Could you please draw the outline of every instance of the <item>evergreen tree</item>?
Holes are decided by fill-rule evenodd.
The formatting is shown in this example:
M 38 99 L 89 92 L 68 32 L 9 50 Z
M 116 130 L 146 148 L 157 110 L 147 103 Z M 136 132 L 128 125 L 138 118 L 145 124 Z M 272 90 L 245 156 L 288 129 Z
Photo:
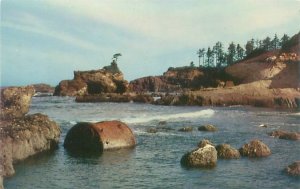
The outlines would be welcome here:
M 236 45 L 232 42 L 231 42 L 228 48 L 227 59 L 227 64 L 230 65 L 236 60 Z
M 272 49 L 271 46 L 272 48 L 271 42 L 271 38 L 270 37 L 266 37 L 263 41 L 263 42 L 262 46 L 264 50 L 268 50 L 267 51 Z
M 224 56 L 223 46 L 221 42 L 217 42 L 213 48 L 214 50 L 214 52 L 216 56 L 216 67 L 221 67 L 223 62 Z
M 207 67 L 211 67 L 213 63 L 213 52 L 209 46 L 206 53 L 206 59 L 207 57 L 206 62 Z
M 204 65 L 204 60 L 205 50 L 203 47 L 201 50 L 200 48 L 197 52 L 199 59 L 199 66 L 200 68 L 201 64 L 200 62 L 202 57 L 203 57 L 203 67 Z
M 281 48 L 284 46 L 289 39 L 289 36 L 286 34 L 284 34 L 280 41 L 280 44 Z
M 248 40 L 245 46 L 246 51 L 245 52 L 247 56 L 253 51 L 255 47 L 254 44 L 254 39 L 251 39 L 249 42 Z
M 277 34 L 275 34 L 275 35 L 271 43 L 272 43 L 272 49 L 275 50 L 280 48 L 280 41 L 278 37 L 277 38 Z
M 245 51 L 240 45 L 239 43 L 236 47 L 236 50 L 237 60 L 242 60 L 244 57 Z

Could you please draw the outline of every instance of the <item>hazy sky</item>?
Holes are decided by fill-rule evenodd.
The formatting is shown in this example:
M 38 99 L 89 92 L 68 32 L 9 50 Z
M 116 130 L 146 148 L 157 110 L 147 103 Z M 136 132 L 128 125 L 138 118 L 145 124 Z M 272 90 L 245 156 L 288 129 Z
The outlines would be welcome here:
M 267 36 L 273 37 L 276 32 L 281 37 L 285 32 L 290 36 L 299 32 L 300 10 L 300 0 L 294 0 L 162 0 L 49 0 L 1 0 L 1 85 L 21 85 L 44 82 L 56 85 L 60 80 L 73 78 L 73 70 L 83 70 L 98 69 L 110 63 L 113 54 L 121 52 L 123 56 L 119 58 L 118 64 L 127 80 L 150 75 L 160 75 L 170 67 L 189 65 L 191 61 L 197 62 L 196 49 L 214 45 L 218 40 L 227 45 L 231 41 L 243 44 L 252 37 L 261 39 Z

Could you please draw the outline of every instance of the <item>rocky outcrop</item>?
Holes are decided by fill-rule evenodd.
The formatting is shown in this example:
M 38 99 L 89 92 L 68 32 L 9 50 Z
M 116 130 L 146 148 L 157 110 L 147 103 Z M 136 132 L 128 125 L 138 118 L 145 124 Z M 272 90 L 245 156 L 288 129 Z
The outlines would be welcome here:
M 105 122 L 91 123 L 79 123 L 72 127 L 68 132 L 64 142 L 64 147 L 71 152 L 96 153 L 101 153 L 105 150 L 133 147 L 136 145 L 136 141 L 132 131 L 126 124 L 119 121 L 103 121 Z
M 184 166 L 191 167 L 196 167 L 211 168 L 216 166 L 217 162 L 217 152 L 214 146 L 210 145 L 211 144 L 206 144 L 205 146 L 198 148 L 192 151 L 187 153 L 183 156 L 181 160 L 181 164 Z
M 296 132 L 290 132 L 282 130 L 276 130 L 268 134 L 273 137 L 278 137 L 279 139 L 294 140 L 300 140 L 300 133 Z
M 198 130 L 201 131 L 207 131 L 214 132 L 218 130 L 215 126 L 208 124 L 210 125 L 205 125 L 198 127 Z
M 89 95 L 77 96 L 75 99 L 75 101 L 80 103 L 83 102 L 120 102 L 118 103 L 124 102 L 128 102 L 145 103 L 153 103 L 154 101 L 153 97 L 149 95 L 143 94 L 123 93 L 125 94 L 113 93 L 103 93 L 101 94 L 93 95 Z
M 54 92 L 54 90 L 55 88 L 47 84 L 41 83 L 39 84 L 33 84 L 33 86 L 35 90 L 36 93 L 49 93 L 53 94 Z
M 232 147 L 228 144 L 219 144 L 221 145 L 217 145 L 216 148 L 218 154 L 218 158 L 225 159 L 236 159 L 240 158 L 240 154 L 238 150 Z
M 205 87 L 227 87 L 231 85 L 234 85 L 232 81 L 232 77 L 226 74 L 223 69 L 206 68 L 184 67 L 179 67 L 177 68 L 170 68 L 161 76 L 153 76 L 145 77 L 134 80 L 130 82 L 130 90 L 137 92 L 181 92 L 186 90 L 190 90 L 199 89 Z
M 251 143 L 245 144 L 239 149 L 239 151 L 242 156 L 255 157 L 265 157 L 271 155 L 271 151 L 268 146 L 261 141 L 256 139 L 257 140 L 253 140 L 249 142 Z
M 22 118 L 10 120 L 4 120 L 0 121 L 0 175 L 5 177 L 13 175 L 14 171 L 13 164 L 24 159 L 28 157 L 47 150 L 51 150 L 56 148 L 58 144 L 60 135 L 60 129 L 58 125 L 54 122 L 49 119 L 48 116 L 40 114 L 32 114 L 34 115 L 29 115 Z
M 31 99 L 35 92 L 33 86 L 29 86 L 25 87 L 13 87 L 5 88 L 1 90 L 1 94 L 0 109 L 1 109 L 0 114 L 0 119 L 6 119 L 19 118 L 23 117 L 26 113 L 28 113 L 31 101 Z
M 128 87 L 128 82 L 123 78 L 123 74 L 117 69 L 111 69 L 106 67 L 98 70 L 82 71 L 74 71 L 74 76 L 73 80 L 67 80 L 61 81 L 55 89 L 54 95 L 59 96 L 79 96 L 88 94 L 93 95 L 93 94 L 110 93 L 123 93 L 127 91 Z
M 295 161 L 295 162 L 289 165 L 285 170 L 289 175 L 294 176 L 300 176 L 300 161 Z
M 1 108 L 0 131 L 0 177 L 7 177 L 13 175 L 15 171 L 14 172 L 13 164 L 35 154 L 48 150 L 54 149 L 58 144 L 60 133 L 60 128 L 56 123 L 50 120 L 47 116 L 40 114 L 29 115 L 25 116 L 26 113 L 28 113 L 31 100 L 34 93 L 34 89 L 31 85 L 27 87 L 14 87 L 6 88 L 1 90 Z
M 243 105 L 249 105 L 259 107 L 282 108 L 298 108 L 300 104 L 300 91 L 296 89 L 292 88 L 276 89 L 270 89 L 269 87 L 272 82 L 271 80 L 265 80 L 246 84 L 243 84 L 236 86 L 228 88 L 213 88 L 205 89 L 197 91 L 193 91 L 184 93 L 178 96 L 174 95 L 168 95 L 163 97 L 155 102 L 155 104 L 164 105 L 188 105 L 211 106 L 220 106 Z

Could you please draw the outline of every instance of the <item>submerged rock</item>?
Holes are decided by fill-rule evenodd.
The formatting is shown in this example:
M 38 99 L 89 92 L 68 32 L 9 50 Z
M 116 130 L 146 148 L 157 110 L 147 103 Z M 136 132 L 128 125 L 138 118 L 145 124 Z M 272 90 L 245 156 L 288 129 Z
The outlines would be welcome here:
M 294 140 L 300 140 L 300 133 L 294 132 L 290 132 L 282 130 L 276 130 L 268 134 L 273 137 L 278 137 L 279 139 Z
M 179 129 L 178 131 L 183 132 L 192 132 L 193 131 L 193 127 L 191 126 L 187 126 L 189 127 L 184 127 Z
M 147 132 L 150 133 L 157 133 L 158 131 L 158 129 L 156 128 L 151 128 L 147 129 Z
M 192 151 L 187 153 L 183 156 L 181 160 L 181 164 L 184 166 L 191 167 L 196 167 L 211 168 L 216 166 L 217 162 L 217 152 L 214 146 L 210 145 L 211 144 L 206 144 L 205 146 L 198 148 Z
M 0 175 L 4 177 L 10 176 L 14 174 L 13 164 L 28 157 L 47 150 L 52 150 L 56 148 L 58 144 L 61 131 L 59 127 L 55 122 L 50 120 L 47 115 L 37 114 L 32 114 L 34 115 L 29 115 L 22 118 L 11 120 L 0 121 Z
M 215 126 L 208 124 L 210 125 L 206 125 L 198 127 L 198 130 L 201 131 L 207 131 L 214 132 L 218 130 Z
M 218 158 L 227 159 L 236 159 L 240 158 L 240 154 L 238 150 L 232 147 L 228 144 L 221 144 L 216 146 L 216 149 L 218 153 Z
M 84 123 L 79 123 L 72 127 L 68 132 L 64 142 L 64 147 L 72 152 L 83 152 L 101 153 L 105 150 L 124 148 L 133 147 L 136 145 L 136 141 L 132 131 L 126 124 L 119 121 L 104 121 L 102 122 L 94 123 L 90 123 L 82 122 Z
M 23 117 L 26 113 L 28 113 L 31 101 L 31 99 L 35 92 L 33 86 L 29 86 L 25 87 L 12 87 L 1 89 L 0 108 L 0 119 L 8 119 L 19 118 Z
M 300 161 L 295 161 L 295 162 L 289 165 L 285 170 L 289 175 L 294 176 L 300 176 Z
M 239 151 L 242 156 L 255 157 L 265 157 L 271 155 L 271 151 L 268 146 L 261 141 L 256 139 L 251 141 L 249 142 L 251 143 L 245 144 L 239 149 Z

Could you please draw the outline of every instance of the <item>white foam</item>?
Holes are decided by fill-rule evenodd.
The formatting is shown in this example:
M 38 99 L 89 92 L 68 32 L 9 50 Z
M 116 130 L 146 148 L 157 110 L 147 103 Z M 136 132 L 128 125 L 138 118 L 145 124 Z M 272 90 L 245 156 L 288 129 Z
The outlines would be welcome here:
M 215 113 L 214 110 L 210 109 L 206 109 L 208 110 L 204 110 L 192 112 L 179 113 L 173 114 L 168 114 L 152 116 L 146 116 L 135 118 L 126 118 L 121 121 L 123 121 L 127 123 L 135 124 L 136 123 L 144 123 L 156 120 L 160 121 L 177 120 L 182 120 L 190 118 L 205 117 L 210 117 Z

